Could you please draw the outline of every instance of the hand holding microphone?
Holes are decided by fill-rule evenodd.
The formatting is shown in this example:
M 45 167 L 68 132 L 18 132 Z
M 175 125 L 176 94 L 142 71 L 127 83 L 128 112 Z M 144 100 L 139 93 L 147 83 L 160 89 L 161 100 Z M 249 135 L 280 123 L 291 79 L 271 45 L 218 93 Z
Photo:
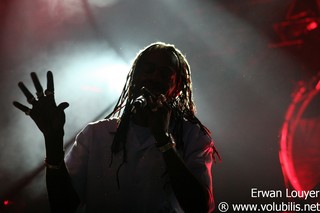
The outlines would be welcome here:
M 132 106 L 131 111 L 137 118 L 143 120 L 147 126 L 149 126 L 152 133 L 157 140 L 157 144 L 161 144 L 164 140 L 163 139 L 168 132 L 172 107 L 168 103 L 166 99 L 165 95 L 161 94 L 158 96 L 155 95 L 145 87 L 142 87 L 140 91 L 141 95 L 132 101 L 131 106 Z
M 158 97 L 155 96 L 151 91 L 144 87 L 142 87 L 140 91 L 141 91 L 142 94 L 132 101 L 132 107 L 131 111 L 132 113 L 136 113 L 137 111 L 149 106 L 153 112 L 157 111 L 158 107 L 162 107 L 163 105 L 169 109 L 171 108 L 166 101 L 166 97 L 162 94 Z

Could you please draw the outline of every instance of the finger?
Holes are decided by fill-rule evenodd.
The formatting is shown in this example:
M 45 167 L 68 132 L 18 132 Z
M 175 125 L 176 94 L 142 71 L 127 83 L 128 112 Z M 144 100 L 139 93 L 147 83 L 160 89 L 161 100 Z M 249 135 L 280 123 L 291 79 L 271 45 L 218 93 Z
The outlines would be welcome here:
M 156 106 L 159 107 L 163 107 L 163 104 L 160 98 L 158 98 L 156 102 Z
M 31 109 L 30 109 L 27 107 L 23 105 L 18 102 L 14 101 L 13 104 L 14 106 L 22 111 L 27 115 L 30 115 Z
M 160 107 L 164 107 L 162 106 L 166 104 L 166 99 L 165 95 L 161 94 L 160 94 L 157 99 L 156 102 L 157 106 Z
M 22 92 L 23 92 L 27 99 L 28 103 L 32 104 L 36 101 L 34 96 L 32 94 L 21 81 L 20 83 L 19 81 L 18 85 Z
M 69 103 L 65 102 L 61 103 L 58 105 L 58 107 L 59 109 L 64 110 L 68 107 L 69 107 Z
M 157 98 L 159 98 L 162 103 L 163 101 L 163 103 L 167 101 L 166 96 L 162 94 Z
M 161 106 L 161 107 L 165 107 L 169 109 L 171 108 L 171 107 L 167 101 L 167 99 L 165 95 L 164 94 L 160 94 L 157 101 L 157 104 Z
M 47 74 L 47 88 L 45 92 L 46 95 L 53 95 L 54 93 L 54 86 L 53 75 L 51 71 L 48 71 Z
M 43 93 L 43 89 L 36 74 L 37 73 L 32 72 L 31 75 L 32 80 L 36 89 L 36 93 L 38 98 L 40 98 L 44 95 Z

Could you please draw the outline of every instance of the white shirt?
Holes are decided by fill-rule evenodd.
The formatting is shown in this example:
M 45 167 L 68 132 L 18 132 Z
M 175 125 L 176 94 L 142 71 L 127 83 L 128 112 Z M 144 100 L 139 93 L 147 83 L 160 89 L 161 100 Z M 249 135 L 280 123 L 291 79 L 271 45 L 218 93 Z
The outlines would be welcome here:
M 120 166 L 123 161 L 123 152 L 121 151 L 113 156 L 111 166 L 111 146 L 117 126 L 117 119 L 113 119 L 101 120 L 87 125 L 77 136 L 74 144 L 65 159 L 67 168 L 71 177 L 74 187 L 80 198 L 83 201 L 86 212 L 144 212 L 148 213 L 155 212 L 183 212 L 179 205 L 173 192 L 168 177 L 164 160 L 162 154 L 155 145 L 155 139 L 148 128 L 136 125 L 131 122 L 128 130 L 126 147 L 127 151 L 127 162 Z M 183 125 L 183 132 L 184 150 L 180 152 L 181 156 L 185 163 L 198 178 L 212 191 L 212 180 L 211 169 L 213 158 L 213 141 L 200 129 L 198 125 L 185 121 Z M 117 170 L 119 169 L 118 175 L 120 187 L 118 189 L 117 180 Z M 214 202 L 212 201 L 212 210 L 214 207 Z

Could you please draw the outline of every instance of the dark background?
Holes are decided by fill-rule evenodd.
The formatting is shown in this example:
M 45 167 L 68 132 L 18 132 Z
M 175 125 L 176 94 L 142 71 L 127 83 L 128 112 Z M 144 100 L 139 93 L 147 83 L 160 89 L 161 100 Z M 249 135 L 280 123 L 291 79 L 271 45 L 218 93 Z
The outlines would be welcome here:
M 310 17 L 319 18 L 317 1 L 271 0 L 162 0 L 108 0 L 63 0 L 0 0 L 0 81 L 1 85 L 0 196 L 0 212 L 48 212 L 48 204 L 45 185 L 43 162 L 45 155 L 42 135 L 30 119 L 13 107 L 12 101 L 27 102 L 17 86 L 18 81 L 23 81 L 34 92 L 29 72 L 37 72 L 45 88 L 45 72 L 52 69 L 55 77 L 56 97 L 57 102 L 68 101 L 71 105 L 66 111 L 67 116 L 66 131 L 66 145 L 73 140 L 75 134 L 89 122 L 104 117 L 110 110 L 120 93 L 131 63 L 137 52 L 151 42 L 160 41 L 175 44 L 187 57 L 191 66 L 195 99 L 200 120 L 211 130 L 222 159 L 213 167 L 215 196 L 217 203 L 224 201 L 231 203 L 246 203 L 272 202 L 276 199 L 252 199 L 250 193 L 252 188 L 267 190 L 284 190 L 285 184 L 278 155 L 280 131 L 293 92 L 300 81 L 308 82 L 319 70 L 319 28 L 310 31 L 298 21 Z M 282 30 L 275 30 L 275 26 L 290 20 L 288 27 Z

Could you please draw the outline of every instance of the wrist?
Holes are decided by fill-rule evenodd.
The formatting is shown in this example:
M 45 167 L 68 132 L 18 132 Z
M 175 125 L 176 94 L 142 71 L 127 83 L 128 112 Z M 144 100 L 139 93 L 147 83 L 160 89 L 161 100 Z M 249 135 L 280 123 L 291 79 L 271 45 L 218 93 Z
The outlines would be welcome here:
M 47 160 L 48 159 L 51 161 L 55 161 L 60 160 L 64 156 L 63 137 L 64 136 L 56 134 L 54 135 L 44 135 L 45 139 L 45 144 Z
M 156 146 L 159 147 L 160 147 L 172 141 L 172 137 L 171 134 L 168 133 L 168 132 L 164 132 L 162 133 L 154 134 L 154 136 L 156 140 Z
M 64 162 L 64 154 L 63 157 L 61 157 L 59 161 L 56 161 L 48 160 L 48 158 L 45 158 L 44 163 L 47 168 L 53 170 L 59 170 L 63 164 Z
M 46 139 L 50 140 L 63 139 L 64 135 L 64 130 L 62 129 L 60 130 L 50 131 L 46 131 L 48 132 L 43 133 L 45 139 L 48 140 Z
M 64 152 L 62 149 L 61 151 L 53 152 L 46 152 L 45 164 L 52 165 L 60 165 L 61 163 L 64 159 Z
M 47 160 L 49 164 L 56 164 L 60 162 L 64 157 L 63 138 L 64 137 L 58 138 L 56 138 L 50 137 L 45 139 L 46 156 L 46 160 Z
M 168 142 L 168 143 L 162 146 L 158 147 L 159 151 L 163 153 L 167 152 L 169 150 L 174 149 L 176 145 L 174 141 L 170 142 Z
M 159 151 L 163 153 L 169 151 L 167 150 L 174 149 L 176 145 L 176 144 L 174 140 L 174 139 L 171 134 L 167 133 L 166 133 L 160 138 L 162 139 L 158 138 L 159 140 L 156 145 L 158 147 Z

